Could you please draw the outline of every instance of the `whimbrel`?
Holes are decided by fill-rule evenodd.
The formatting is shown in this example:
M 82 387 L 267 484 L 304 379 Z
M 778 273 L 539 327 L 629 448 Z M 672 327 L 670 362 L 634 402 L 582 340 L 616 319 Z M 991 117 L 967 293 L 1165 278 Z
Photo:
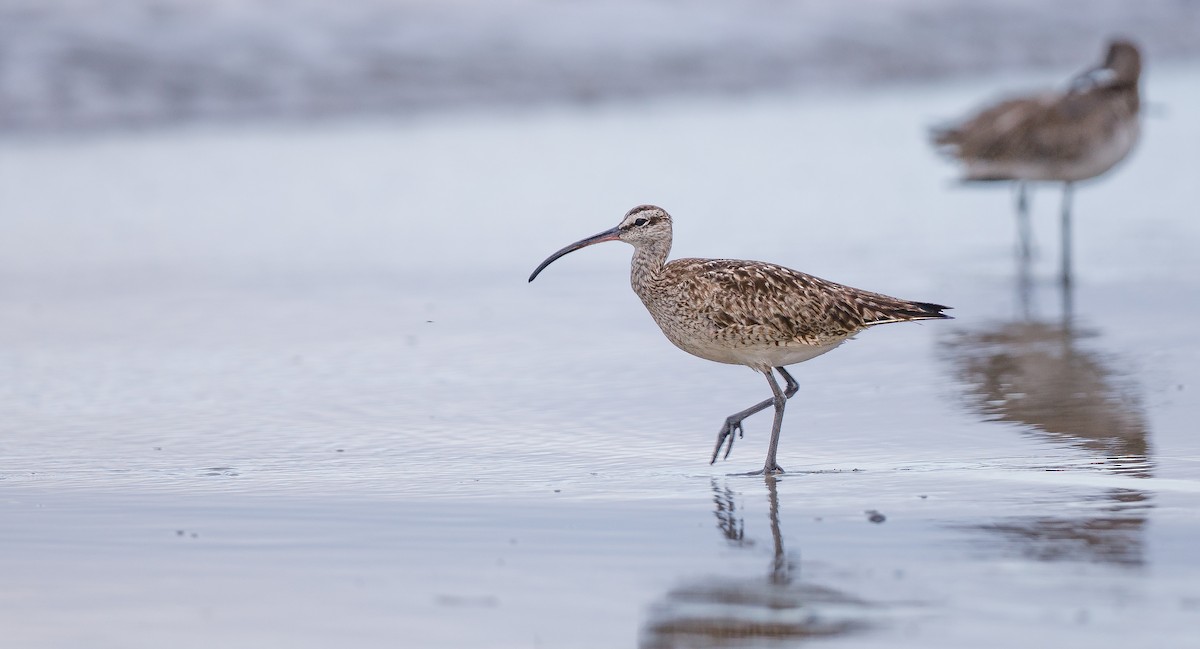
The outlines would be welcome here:
M 959 124 L 933 129 L 933 140 L 940 150 L 962 162 L 965 167 L 964 181 L 1016 181 L 1019 254 L 1027 258 L 1031 253 L 1027 190 L 1028 182 L 1048 181 L 1064 183 L 1061 211 L 1062 280 L 1069 284 L 1071 263 L 1070 218 L 1073 184 L 1102 175 L 1126 157 L 1138 140 L 1140 104 L 1138 86 L 1142 62 L 1138 47 L 1125 39 L 1110 42 L 1104 63 L 1075 77 L 1066 89 L 1033 96 L 1012 98 L 985 108 Z
M 578 241 L 556 252 L 539 265 L 529 277 L 530 282 L 551 263 L 569 253 L 594 244 L 620 240 L 635 247 L 631 267 L 631 285 L 667 338 L 679 348 L 701 358 L 722 363 L 745 365 L 765 375 L 774 396 L 727 417 L 717 436 L 712 463 L 725 445 L 725 459 L 730 453 L 735 437 L 743 434 L 742 420 L 773 405 L 775 414 L 765 465 L 760 473 L 782 473 L 776 459 L 785 402 L 798 391 L 798 385 L 784 367 L 807 360 L 832 350 L 857 333 L 873 325 L 914 320 L 949 318 L 941 305 L 903 300 L 842 285 L 774 264 L 754 261 L 686 258 L 666 262 L 672 243 L 672 218 L 658 206 L 644 205 L 631 209 L 616 227 Z M 781 390 L 773 371 L 786 380 L 786 388 Z

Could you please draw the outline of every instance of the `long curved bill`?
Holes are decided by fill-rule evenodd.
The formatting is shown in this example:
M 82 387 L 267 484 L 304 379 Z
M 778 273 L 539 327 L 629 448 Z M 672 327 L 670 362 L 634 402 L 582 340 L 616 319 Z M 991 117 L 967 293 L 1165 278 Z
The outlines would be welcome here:
M 538 275 L 543 270 L 554 261 L 567 254 L 588 246 L 603 242 L 617 240 L 620 234 L 619 226 L 586 238 L 569 245 L 556 252 L 549 257 L 538 266 L 529 277 L 528 281 L 532 282 Z

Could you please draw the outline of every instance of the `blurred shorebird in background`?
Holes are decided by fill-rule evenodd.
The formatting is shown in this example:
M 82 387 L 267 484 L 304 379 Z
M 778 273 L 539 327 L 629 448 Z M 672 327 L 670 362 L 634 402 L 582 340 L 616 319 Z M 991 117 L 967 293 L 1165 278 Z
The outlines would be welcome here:
M 1062 279 L 1069 284 L 1071 277 L 1071 204 L 1073 184 L 1105 174 L 1128 155 L 1140 136 L 1139 82 L 1142 58 L 1137 47 L 1128 40 L 1112 40 L 1102 64 L 1075 77 L 1065 90 L 1009 99 L 990 106 L 959 123 L 935 128 L 931 136 L 939 150 L 959 160 L 965 168 L 964 181 L 1016 181 L 1020 255 L 1031 256 L 1031 237 L 1028 210 L 1027 183 L 1043 181 L 1064 183 L 1061 213 Z
M 700 358 L 723 363 L 744 365 L 765 374 L 774 396 L 728 417 L 720 430 L 712 458 L 714 463 L 724 444 L 727 459 L 736 435 L 743 434 L 742 420 L 773 405 L 775 414 L 766 460 L 760 473 L 781 473 L 776 457 L 785 403 L 799 388 L 785 367 L 829 352 L 857 333 L 876 324 L 951 317 L 942 313 L 948 306 L 903 300 L 834 283 L 774 264 L 754 261 L 686 258 L 667 262 L 672 242 L 672 219 L 664 209 L 647 204 L 631 209 L 616 227 L 579 241 L 556 252 L 539 265 L 528 278 L 530 282 L 552 262 L 569 253 L 594 244 L 621 240 L 634 246 L 631 268 L 631 285 L 667 338 L 677 347 Z M 772 370 L 785 379 L 787 389 L 781 389 Z

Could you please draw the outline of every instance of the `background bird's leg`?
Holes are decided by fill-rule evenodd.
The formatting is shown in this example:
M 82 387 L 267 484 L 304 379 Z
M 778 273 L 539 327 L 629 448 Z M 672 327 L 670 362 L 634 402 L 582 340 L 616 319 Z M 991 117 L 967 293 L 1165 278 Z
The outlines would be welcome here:
M 1029 213 L 1028 184 L 1024 181 L 1016 181 L 1017 203 L 1018 255 L 1021 260 L 1028 262 L 1032 256 L 1032 233 Z
M 777 463 L 776 458 L 783 417 L 787 399 L 788 398 L 780 388 L 772 372 L 768 370 L 764 372 L 774 394 L 775 415 L 766 459 L 763 470 L 763 474 L 770 474 L 783 473 L 784 471 Z M 789 387 L 795 382 L 789 381 Z
M 1061 214 L 1061 281 L 1064 288 L 1070 287 L 1071 281 L 1071 270 L 1072 265 L 1071 252 L 1072 245 L 1071 238 L 1071 208 L 1073 189 L 1073 183 L 1067 181 L 1064 185 Z

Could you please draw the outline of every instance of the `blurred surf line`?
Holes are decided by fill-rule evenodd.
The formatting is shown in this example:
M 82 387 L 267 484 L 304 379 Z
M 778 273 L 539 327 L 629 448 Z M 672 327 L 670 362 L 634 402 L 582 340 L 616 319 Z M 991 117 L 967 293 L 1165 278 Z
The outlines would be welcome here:
M 221 120 L 307 119 L 358 114 L 414 114 L 456 109 L 627 100 L 679 94 L 710 95 L 871 84 L 1038 67 L 1071 67 L 1092 55 L 1102 41 L 1117 32 L 1143 42 L 1150 64 L 1200 55 L 1193 27 L 1200 22 L 1200 3 L 1175 0 L 1068 0 L 1051 4 L 1032 0 L 989 0 L 964 4 L 945 0 L 866 0 L 847 10 L 837 1 L 727 3 L 719 0 L 675 1 L 373 0 L 345 3 L 305 0 L 0 0 L 0 132 L 51 131 Z

